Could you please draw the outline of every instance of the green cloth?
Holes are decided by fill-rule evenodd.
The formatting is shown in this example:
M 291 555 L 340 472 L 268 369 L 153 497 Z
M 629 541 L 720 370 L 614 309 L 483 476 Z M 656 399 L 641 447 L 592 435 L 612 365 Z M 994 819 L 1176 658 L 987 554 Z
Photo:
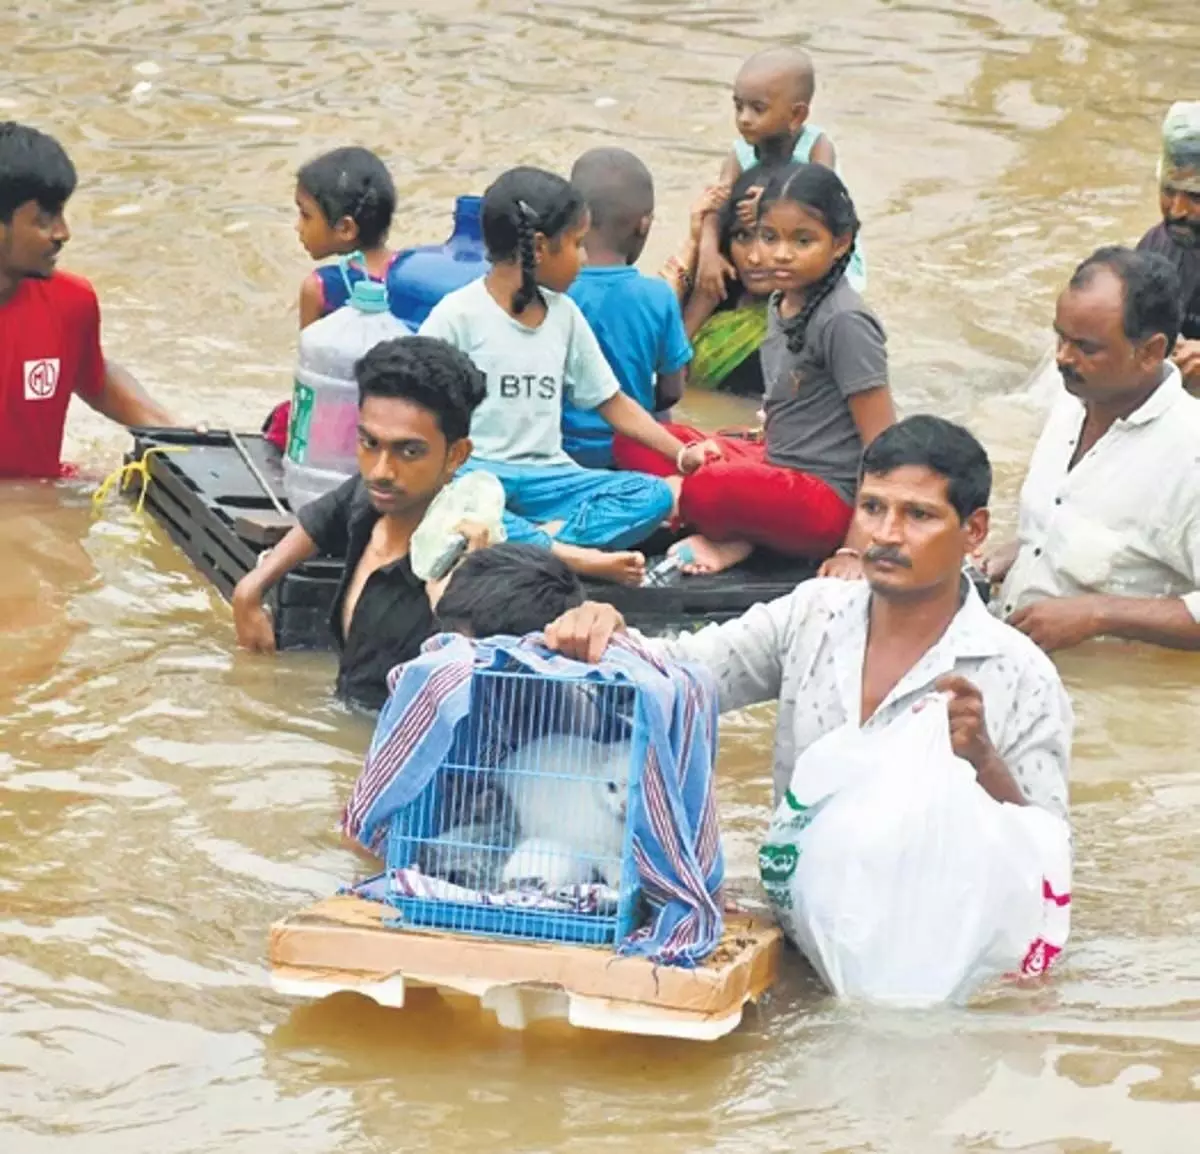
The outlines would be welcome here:
M 689 370 L 689 384 L 697 388 L 718 390 L 725 378 L 745 360 L 759 349 L 766 334 L 767 324 L 767 302 L 763 300 L 733 309 L 718 311 L 705 322 L 693 338 L 694 357 Z

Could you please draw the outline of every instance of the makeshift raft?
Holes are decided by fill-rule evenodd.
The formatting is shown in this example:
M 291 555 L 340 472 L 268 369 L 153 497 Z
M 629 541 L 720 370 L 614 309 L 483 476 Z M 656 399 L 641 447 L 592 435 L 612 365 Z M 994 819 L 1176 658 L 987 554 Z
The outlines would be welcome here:
M 258 435 L 235 435 L 223 430 L 200 432 L 174 429 L 138 429 L 128 463 L 146 460 L 148 478 L 144 506 L 200 571 L 227 600 L 241 577 L 254 567 L 261 552 L 278 541 L 294 522 L 283 495 L 282 457 L 278 449 Z M 633 588 L 598 582 L 585 583 L 589 598 L 614 604 L 631 624 L 648 631 L 684 628 L 737 616 L 755 603 L 782 596 L 815 573 L 815 563 L 785 559 L 758 551 L 745 563 L 718 575 L 687 577 L 669 586 Z M 327 621 L 343 568 L 342 561 L 323 556 L 297 568 L 280 582 L 271 595 L 278 649 L 328 649 L 332 644 Z
M 384 927 L 383 916 L 394 912 L 389 907 L 350 896 L 338 896 L 320 902 L 273 925 L 270 934 L 268 956 L 271 984 L 277 992 L 293 997 L 318 998 L 353 991 L 388 1007 L 403 1007 L 408 988 L 429 987 L 477 999 L 507 1029 L 523 1029 L 541 1019 L 560 1019 L 578 1028 L 696 1040 L 716 1040 L 738 1027 L 748 1002 L 756 1002 L 776 980 L 783 935 L 774 924 L 742 911 L 726 911 L 724 937 L 711 956 L 694 969 L 665 966 L 591 947 L 512 941 Z

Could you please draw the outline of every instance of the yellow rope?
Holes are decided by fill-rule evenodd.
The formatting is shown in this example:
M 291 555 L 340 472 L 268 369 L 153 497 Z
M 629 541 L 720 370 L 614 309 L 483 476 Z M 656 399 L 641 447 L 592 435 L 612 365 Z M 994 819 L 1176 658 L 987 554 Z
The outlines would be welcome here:
M 143 511 L 150 479 L 148 465 L 151 455 L 187 451 L 189 446 L 178 446 L 156 445 L 146 449 L 140 460 L 130 462 L 121 466 L 108 475 L 92 496 L 93 510 L 98 510 L 108 496 L 111 489 L 116 486 L 118 492 L 122 492 L 140 477 L 140 491 L 134 514 L 141 515 Z

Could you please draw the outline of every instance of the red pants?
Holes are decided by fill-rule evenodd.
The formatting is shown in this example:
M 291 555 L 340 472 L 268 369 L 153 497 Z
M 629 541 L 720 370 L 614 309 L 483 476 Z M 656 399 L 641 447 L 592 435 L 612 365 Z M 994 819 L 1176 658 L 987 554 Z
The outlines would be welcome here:
M 810 474 L 766 462 L 764 443 L 709 434 L 687 426 L 665 423 L 663 427 L 685 444 L 711 438 L 721 445 L 725 456 L 683 479 L 680 507 L 682 521 L 714 541 L 742 540 L 789 555 L 822 559 L 842 544 L 851 520 L 852 508 L 829 484 Z M 676 474 L 675 462 L 617 433 L 612 444 L 617 467 L 665 477 Z

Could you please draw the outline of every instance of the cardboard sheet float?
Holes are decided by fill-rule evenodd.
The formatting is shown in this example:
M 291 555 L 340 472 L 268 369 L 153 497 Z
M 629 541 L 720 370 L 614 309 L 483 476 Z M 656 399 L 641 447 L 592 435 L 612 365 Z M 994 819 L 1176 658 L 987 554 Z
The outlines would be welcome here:
M 663 966 L 596 948 L 489 939 L 455 934 L 386 928 L 381 919 L 389 907 L 341 895 L 320 902 L 275 924 L 270 931 L 268 958 L 273 988 L 288 996 L 322 998 L 338 992 L 358 992 L 385 1006 L 402 1007 L 408 986 L 430 986 L 474 997 L 508 1029 L 522 1029 L 537 1019 L 560 1018 L 579 1028 L 712 1041 L 732 1031 L 741 1021 L 746 1003 L 756 1001 L 775 982 L 783 936 L 774 924 L 743 911 L 727 911 L 724 938 L 705 964 L 692 970 Z

